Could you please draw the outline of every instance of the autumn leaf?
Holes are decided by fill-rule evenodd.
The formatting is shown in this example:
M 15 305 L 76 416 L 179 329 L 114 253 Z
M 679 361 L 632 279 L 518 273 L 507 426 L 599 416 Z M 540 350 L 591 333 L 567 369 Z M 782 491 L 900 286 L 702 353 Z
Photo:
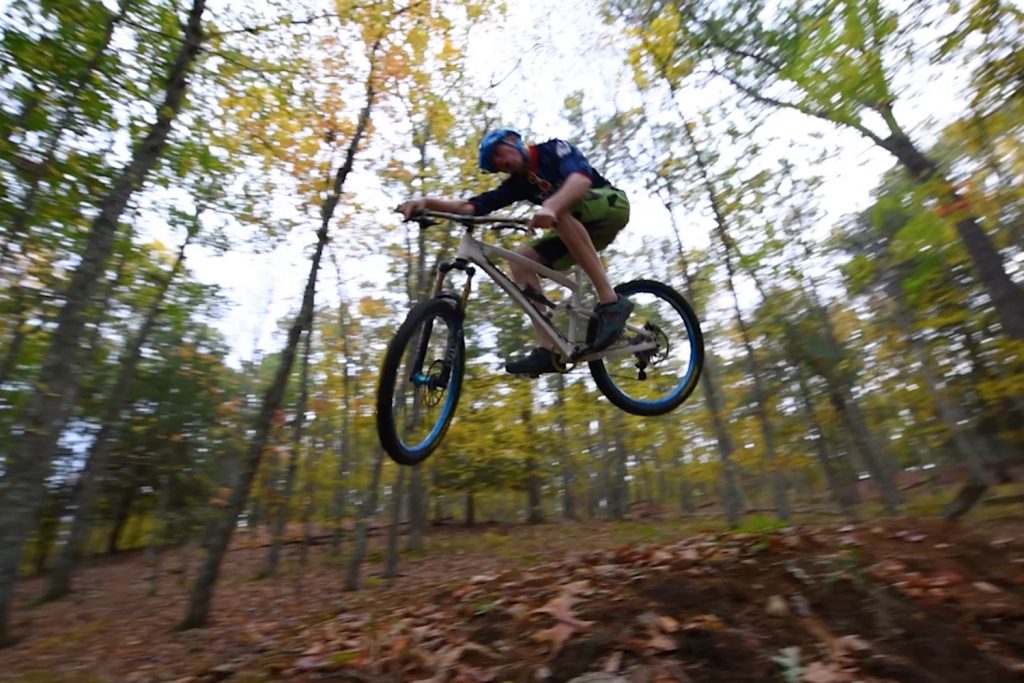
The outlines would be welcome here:
M 658 625 L 665 633 L 674 633 L 680 629 L 680 623 L 675 619 L 668 616 L 658 616 Z
M 667 635 L 662 633 L 658 633 L 651 636 L 646 644 L 646 648 L 658 653 L 671 652 L 678 649 L 678 644 L 674 639 Z
M 836 665 L 819 662 L 812 662 L 805 668 L 802 680 L 803 683 L 848 683 L 854 680 L 852 674 L 846 671 L 839 669 Z
M 623 651 L 619 650 L 615 650 L 604 662 L 601 668 L 602 671 L 609 673 L 613 673 L 618 672 L 621 667 L 623 655 Z
M 549 644 L 549 651 L 552 656 L 558 653 L 564 644 L 578 630 L 566 623 L 558 623 L 551 627 L 533 634 L 532 639 L 537 642 Z
M 712 614 L 702 614 L 694 617 L 683 624 L 682 629 L 685 631 L 718 631 L 723 630 L 725 626 L 721 619 Z
M 579 629 L 585 629 L 592 625 L 592 622 L 581 620 L 576 617 L 572 612 L 572 606 L 577 602 L 577 598 L 567 593 L 563 592 L 540 608 L 535 609 L 532 613 L 546 613 L 550 615 L 561 622 Z

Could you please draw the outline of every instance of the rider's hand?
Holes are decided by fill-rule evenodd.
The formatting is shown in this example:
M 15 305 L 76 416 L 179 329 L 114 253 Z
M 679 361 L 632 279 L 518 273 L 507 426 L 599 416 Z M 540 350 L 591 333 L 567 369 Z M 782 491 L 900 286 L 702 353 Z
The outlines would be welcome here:
M 405 220 L 410 220 L 425 209 L 425 199 L 421 198 L 420 199 L 408 200 L 397 207 L 397 211 L 401 213 Z
M 556 215 L 554 211 L 543 206 L 535 212 L 528 226 L 531 229 L 542 229 L 551 227 L 556 221 Z

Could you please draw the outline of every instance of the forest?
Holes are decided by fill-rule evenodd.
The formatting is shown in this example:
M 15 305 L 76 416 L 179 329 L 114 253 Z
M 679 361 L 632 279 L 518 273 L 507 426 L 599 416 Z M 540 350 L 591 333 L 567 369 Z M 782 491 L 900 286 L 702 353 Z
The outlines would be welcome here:
M 1024 342 L 1024 9 L 1012 0 L 888 2 L 878 0 L 556 0 L 546 4 L 451 0 L 326 0 L 217 3 L 204 0 L 2 0 L 0 81 L 0 679 L 27 681 L 548 681 L 714 681 L 1011 681 L 1024 671 Z M 386 346 L 412 305 L 430 296 L 435 265 L 455 252 L 458 230 L 403 221 L 393 208 L 410 197 L 468 197 L 495 185 L 477 166 L 477 143 L 487 130 L 513 126 L 530 142 L 567 138 L 632 199 L 631 224 L 602 255 L 613 282 L 657 278 L 681 292 L 699 315 L 707 351 L 698 389 L 685 404 L 663 417 L 629 416 L 602 397 L 585 367 L 528 381 L 504 374 L 504 361 L 532 345 L 530 324 L 496 287 L 478 279 L 466 313 L 466 378 L 458 414 L 440 449 L 418 467 L 398 466 L 382 451 L 375 426 L 376 385 Z M 522 236 L 488 235 L 510 249 Z

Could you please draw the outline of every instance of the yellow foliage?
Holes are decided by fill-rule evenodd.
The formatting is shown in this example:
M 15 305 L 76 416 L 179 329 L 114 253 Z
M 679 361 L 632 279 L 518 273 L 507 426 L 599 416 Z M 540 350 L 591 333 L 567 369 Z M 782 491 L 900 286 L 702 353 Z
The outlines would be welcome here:
M 420 25 L 416 25 L 408 33 L 406 39 L 407 44 L 412 48 L 414 55 L 421 55 L 425 50 L 428 43 L 429 35 L 426 29 Z
M 379 318 L 385 316 L 389 311 L 387 304 L 383 300 L 370 297 L 362 297 L 359 302 L 358 308 L 360 315 L 372 318 Z

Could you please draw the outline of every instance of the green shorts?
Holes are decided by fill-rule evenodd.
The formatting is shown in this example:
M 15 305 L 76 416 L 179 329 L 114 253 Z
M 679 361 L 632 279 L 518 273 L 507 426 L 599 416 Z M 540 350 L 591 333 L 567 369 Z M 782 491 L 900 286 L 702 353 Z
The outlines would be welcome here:
M 603 250 L 628 223 L 630 210 L 628 198 L 623 191 L 611 186 L 592 189 L 572 206 L 572 215 L 584 225 L 597 251 Z M 548 232 L 530 244 L 540 256 L 543 264 L 557 270 L 564 270 L 575 263 L 575 259 L 555 232 Z

